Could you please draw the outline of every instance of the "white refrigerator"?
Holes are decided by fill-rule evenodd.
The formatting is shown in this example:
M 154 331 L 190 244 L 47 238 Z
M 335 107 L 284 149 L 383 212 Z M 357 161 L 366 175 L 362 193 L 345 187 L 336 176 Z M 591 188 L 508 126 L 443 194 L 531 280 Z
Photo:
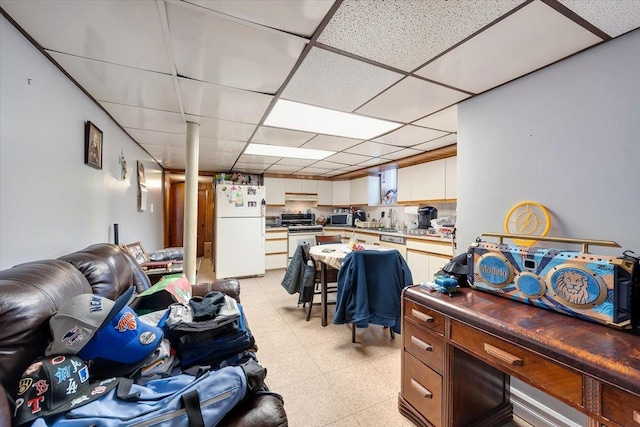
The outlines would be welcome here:
M 215 209 L 216 215 L 215 238 L 215 271 L 217 279 L 263 275 L 265 271 L 265 188 L 261 186 L 222 184 L 217 184 Z

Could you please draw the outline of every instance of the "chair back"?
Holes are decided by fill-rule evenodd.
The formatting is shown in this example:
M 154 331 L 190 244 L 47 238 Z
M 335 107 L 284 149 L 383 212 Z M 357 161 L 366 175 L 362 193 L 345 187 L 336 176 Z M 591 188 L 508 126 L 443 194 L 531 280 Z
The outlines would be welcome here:
M 342 237 L 339 235 L 318 235 L 316 236 L 315 237 L 316 241 L 316 245 L 342 243 Z

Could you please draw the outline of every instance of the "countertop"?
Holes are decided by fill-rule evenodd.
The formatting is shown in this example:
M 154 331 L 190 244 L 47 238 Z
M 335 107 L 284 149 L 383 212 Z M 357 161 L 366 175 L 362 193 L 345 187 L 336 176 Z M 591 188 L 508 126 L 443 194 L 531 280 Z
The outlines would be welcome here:
M 411 234 L 401 231 L 394 231 L 382 230 L 378 229 L 337 226 L 332 226 L 330 225 L 323 228 L 324 231 L 331 230 L 337 230 L 353 232 L 370 234 L 377 235 L 395 235 L 407 238 L 421 240 L 442 242 L 451 243 L 452 239 L 449 237 L 444 237 L 437 235 L 423 235 Z

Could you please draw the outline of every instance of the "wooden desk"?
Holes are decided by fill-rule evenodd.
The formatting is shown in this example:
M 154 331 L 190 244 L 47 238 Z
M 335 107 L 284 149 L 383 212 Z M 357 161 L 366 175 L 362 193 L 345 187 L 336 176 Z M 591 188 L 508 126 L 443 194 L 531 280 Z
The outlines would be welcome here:
M 512 406 L 510 402 L 510 375 L 518 378 L 586 414 L 589 418 L 589 427 L 625 427 L 640 426 L 640 336 L 470 289 L 463 289 L 455 297 L 423 290 L 418 286 L 411 286 L 403 292 L 403 326 L 402 387 L 399 399 L 399 409 L 406 416 L 421 426 L 499 426 L 512 419 Z

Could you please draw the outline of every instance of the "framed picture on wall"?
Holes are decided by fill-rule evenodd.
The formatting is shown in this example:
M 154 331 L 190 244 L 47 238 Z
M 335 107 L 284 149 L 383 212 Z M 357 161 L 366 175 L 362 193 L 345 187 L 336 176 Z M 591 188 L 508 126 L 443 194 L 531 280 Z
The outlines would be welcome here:
M 85 150 L 84 163 L 96 169 L 102 169 L 103 139 L 103 134 L 101 130 L 91 122 L 87 121 L 85 124 Z

